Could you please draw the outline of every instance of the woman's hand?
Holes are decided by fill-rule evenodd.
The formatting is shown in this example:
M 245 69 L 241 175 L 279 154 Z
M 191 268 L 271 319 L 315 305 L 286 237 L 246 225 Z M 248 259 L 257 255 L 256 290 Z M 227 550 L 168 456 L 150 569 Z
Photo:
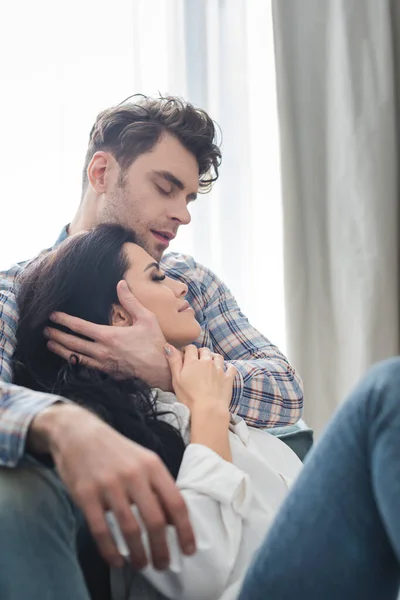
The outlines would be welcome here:
M 179 401 L 189 407 L 191 414 L 191 443 L 206 446 L 218 454 L 225 460 L 231 462 L 232 458 L 229 440 L 229 407 L 232 395 L 233 381 L 237 370 L 231 364 L 224 372 L 224 361 L 222 356 L 212 354 L 208 348 L 203 348 L 199 350 L 193 345 L 186 347 L 183 358 L 180 352 L 168 344 L 165 348 L 171 370 L 173 387 Z
M 183 358 L 180 352 L 168 344 L 165 348 L 172 376 L 172 385 L 178 400 L 187 406 L 192 411 L 199 405 L 203 407 L 208 406 L 228 412 L 232 395 L 233 381 L 237 370 L 231 364 L 224 372 L 224 360 L 222 356 L 213 353 L 207 348 L 197 349 L 194 345 L 190 345 L 185 348 Z

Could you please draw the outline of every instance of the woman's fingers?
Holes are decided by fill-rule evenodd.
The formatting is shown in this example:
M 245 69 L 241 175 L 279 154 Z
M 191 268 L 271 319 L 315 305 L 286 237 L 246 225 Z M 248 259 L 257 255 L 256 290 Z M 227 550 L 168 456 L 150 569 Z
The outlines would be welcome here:
M 221 355 L 217 354 L 214 354 L 213 356 L 213 360 L 215 367 L 219 370 L 223 370 L 224 368 L 224 359 Z
M 203 347 L 199 349 L 199 358 L 202 360 L 212 360 L 212 354 L 210 349 L 206 347 Z
M 192 344 L 187 346 L 186 346 L 184 350 L 184 363 L 192 362 L 199 359 L 199 352 L 196 346 Z
M 235 366 L 231 364 L 229 364 L 226 371 L 226 376 L 233 381 L 234 380 L 236 375 L 237 375 L 237 370 Z
M 171 344 L 166 344 L 164 347 L 165 354 L 170 368 L 173 380 L 175 380 L 179 375 L 182 369 L 183 363 L 183 359 L 181 353 L 175 348 Z

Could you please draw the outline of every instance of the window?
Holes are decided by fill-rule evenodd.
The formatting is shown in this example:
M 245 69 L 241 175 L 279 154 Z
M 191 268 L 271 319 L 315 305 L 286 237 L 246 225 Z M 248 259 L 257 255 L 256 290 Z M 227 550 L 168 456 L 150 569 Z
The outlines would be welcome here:
M 183 96 L 206 109 L 223 129 L 223 163 L 220 179 L 212 193 L 200 199 L 192 208 L 193 224 L 182 229 L 172 249 L 192 254 L 216 272 L 234 292 L 242 309 L 254 325 L 285 351 L 280 173 L 271 10 L 266 0 L 220 2 L 180 0 L 87 0 L 83 3 L 55 3 L 49 0 L 22 1 L 16 4 L 9 3 L 2 16 L 0 46 L 3 63 L 0 73 L 1 181 L 1 222 L 0 267 L 29 257 L 54 242 L 61 227 L 71 219 L 80 201 L 81 173 L 89 131 L 98 112 L 136 92 L 151 94 L 159 92 Z

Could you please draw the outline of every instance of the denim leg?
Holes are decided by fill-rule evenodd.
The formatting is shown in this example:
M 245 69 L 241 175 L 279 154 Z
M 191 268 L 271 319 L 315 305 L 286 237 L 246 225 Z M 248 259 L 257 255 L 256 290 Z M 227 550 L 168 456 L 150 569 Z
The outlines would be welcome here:
M 32 459 L 26 462 L 20 467 L 12 469 L 0 468 L 0 599 L 5 600 L 90 600 L 78 561 L 76 549 L 76 536 L 78 523 L 81 518 L 69 498 L 61 482 L 52 469 L 42 466 Z
M 239 600 L 323 600 L 395 600 L 399 586 L 400 564 L 400 358 L 395 358 L 375 366 L 357 387 L 348 400 L 339 410 L 319 442 L 308 456 L 304 469 L 289 495 L 248 571 Z

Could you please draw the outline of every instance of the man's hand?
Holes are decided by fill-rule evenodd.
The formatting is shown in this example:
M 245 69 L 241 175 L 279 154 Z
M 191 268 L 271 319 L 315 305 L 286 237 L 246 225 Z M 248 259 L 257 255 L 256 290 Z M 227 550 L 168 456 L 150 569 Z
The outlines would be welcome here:
M 76 354 L 82 364 L 108 373 L 117 378 L 139 377 L 148 383 L 152 387 L 157 387 L 167 391 L 172 391 L 171 373 L 163 349 L 166 342 L 155 315 L 141 305 L 137 299 L 131 293 L 125 281 L 120 281 L 117 287 L 119 301 L 132 318 L 133 325 L 125 327 L 116 327 L 99 325 L 62 313 L 55 313 L 50 319 L 56 323 L 64 326 L 76 333 L 91 338 L 93 342 L 84 340 L 78 337 L 53 328 L 46 328 L 45 335 L 48 339 L 48 348 L 66 360 L 70 360 L 71 354 Z
M 135 503 L 148 531 L 153 564 L 157 568 L 166 568 L 169 563 L 169 554 L 166 539 L 166 524 L 171 523 L 176 527 L 182 551 L 191 555 L 195 550 L 194 534 L 190 524 L 186 505 L 171 476 L 157 455 L 123 437 L 97 417 L 81 407 L 71 404 L 57 403 L 36 416 L 30 427 L 28 438 L 28 448 L 40 452 L 50 451 L 58 471 L 72 498 L 84 513 L 91 531 L 105 559 L 112 565 L 118 567 L 122 566 L 123 560 L 116 547 L 105 519 L 105 511 L 113 511 L 129 548 L 132 564 L 137 568 L 143 568 L 147 562 L 141 539 L 140 530 L 129 506 Z

